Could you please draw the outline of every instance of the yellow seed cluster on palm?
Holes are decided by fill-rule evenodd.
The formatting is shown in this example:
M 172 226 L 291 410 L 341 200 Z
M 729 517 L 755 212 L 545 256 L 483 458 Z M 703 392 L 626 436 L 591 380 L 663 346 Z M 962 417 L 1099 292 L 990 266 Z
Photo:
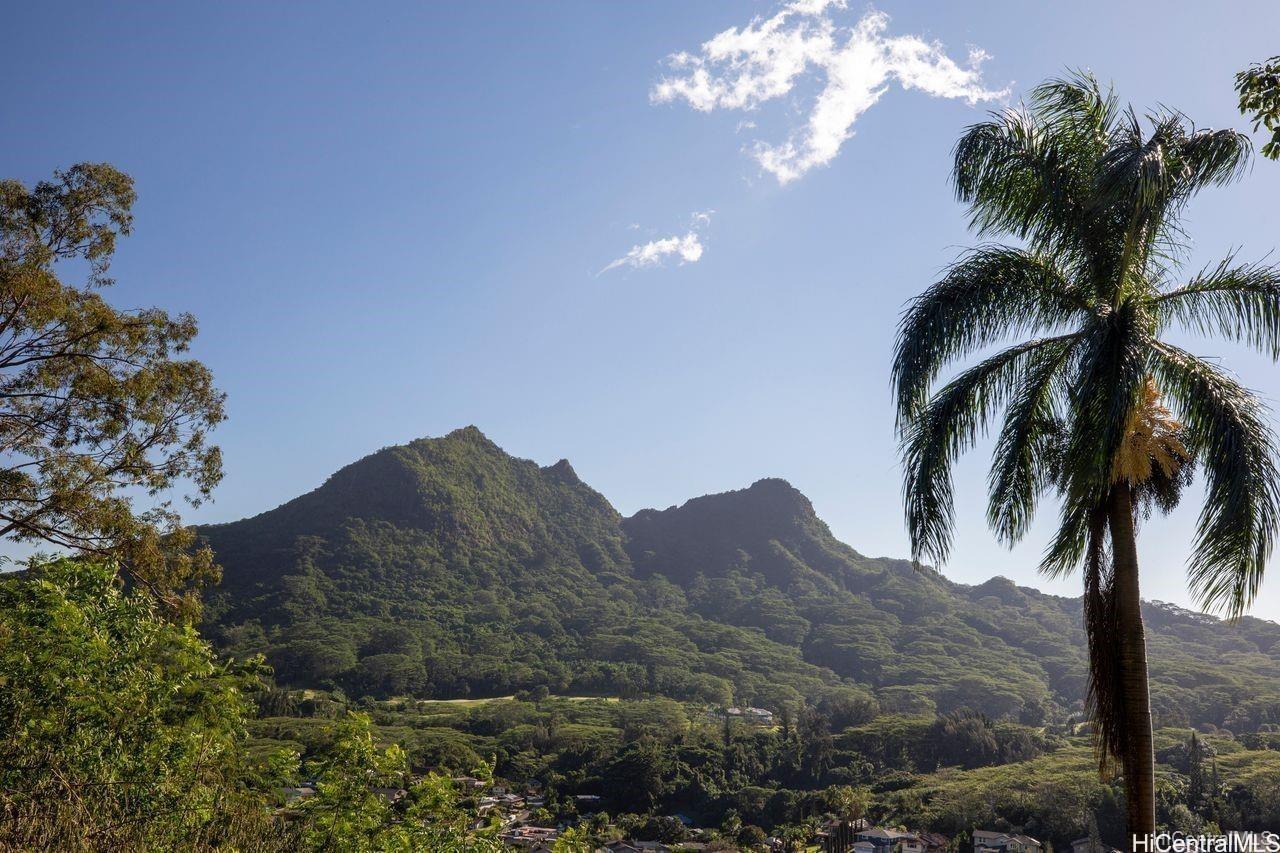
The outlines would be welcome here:
M 1167 478 L 1173 478 L 1185 462 L 1189 461 L 1190 455 L 1181 438 L 1182 426 L 1161 402 L 1161 395 L 1153 378 L 1149 376 L 1145 381 L 1140 400 L 1131 413 L 1126 426 L 1124 439 L 1113 463 L 1112 482 L 1127 481 L 1130 485 L 1137 486 L 1150 480 L 1158 470 Z

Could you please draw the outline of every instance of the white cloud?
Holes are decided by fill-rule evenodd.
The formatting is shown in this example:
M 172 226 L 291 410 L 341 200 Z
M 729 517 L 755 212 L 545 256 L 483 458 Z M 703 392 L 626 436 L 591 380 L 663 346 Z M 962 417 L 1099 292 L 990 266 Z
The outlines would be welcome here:
M 638 269 L 662 265 L 669 258 L 678 257 L 680 265 L 698 262 L 705 251 L 698 231 L 710 224 L 713 210 L 695 212 L 690 216 L 691 228 L 685 234 L 666 237 L 633 246 L 627 253 L 606 265 L 597 275 L 625 266 Z
M 752 151 L 759 164 L 784 184 L 801 177 L 812 168 L 830 163 L 853 133 L 853 124 L 885 94 L 891 82 L 941 98 L 962 99 L 971 104 L 1007 98 L 1008 90 L 989 90 L 982 85 L 980 67 L 988 54 L 978 49 L 971 50 L 963 66 L 947 56 L 942 45 L 911 35 L 887 37 L 888 15 L 871 9 L 852 27 L 838 25 L 831 15 L 847 8 L 847 0 L 793 0 L 768 19 L 756 18 L 742 28 L 729 28 L 702 44 L 697 55 L 683 52 L 667 58 L 672 73 L 653 87 L 650 96 L 653 103 L 686 102 L 694 109 L 705 113 L 717 109 L 753 111 L 765 103 L 790 94 L 801 81 L 818 74 L 824 81 L 821 90 L 808 106 L 805 122 L 779 143 L 756 142 Z
M 603 273 L 624 266 L 629 266 L 636 269 L 660 265 L 669 256 L 678 255 L 682 263 L 694 263 L 700 259 L 704 250 L 698 234 L 692 230 L 681 236 L 673 236 L 634 246 L 623 256 L 611 262 L 599 272 Z

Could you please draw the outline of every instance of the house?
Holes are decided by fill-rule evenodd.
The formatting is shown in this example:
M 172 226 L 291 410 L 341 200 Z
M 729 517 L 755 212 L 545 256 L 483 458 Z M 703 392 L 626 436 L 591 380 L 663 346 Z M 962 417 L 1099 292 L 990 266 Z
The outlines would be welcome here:
M 1043 853 L 1043 845 L 1036 839 L 1022 834 L 980 830 L 974 830 L 972 834 L 974 853 Z
M 754 707 L 732 707 L 725 710 L 730 718 L 735 718 L 752 725 L 769 726 L 773 724 L 774 716 L 773 712 L 766 709 Z
M 941 853 L 946 850 L 949 842 L 947 838 L 937 833 L 916 833 L 901 839 L 898 848 L 898 853 Z
M 755 707 L 727 707 L 720 709 L 711 708 L 707 712 L 707 719 L 712 722 L 719 722 L 726 718 L 739 721 L 752 726 L 770 727 L 774 722 L 774 714 L 771 710 Z
M 485 787 L 485 781 L 469 776 L 457 776 L 450 779 L 453 783 L 465 791 L 473 791 Z
M 555 853 L 554 842 L 538 841 L 524 848 L 525 853 Z
M 505 844 L 525 850 L 536 852 L 543 849 L 550 849 L 559 834 L 558 830 L 554 828 L 530 826 L 519 826 L 502 832 L 499 837 Z
M 380 796 L 389 803 L 393 805 L 399 801 L 408 794 L 407 790 L 402 788 L 382 787 L 373 788 L 374 793 Z
M 508 793 L 503 793 L 499 794 L 495 791 L 497 803 L 506 808 L 514 810 L 522 807 L 525 803 L 524 798 L 519 795 Z
M 923 832 L 918 834 L 919 839 L 923 846 L 924 853 L 942 853 L 949 847 L 950 841 L 947 836 L 936 832 Z
M 1071 841 L 1071 847 L 1072 853 L 1121 853 L 1117 849 L 1101 842 L 1087 837 Z
M 917 841 L 917 837 L 909 833 L 895 830 L 880 828 L 872 828 L 859 831 L 855 837 L 856 842 L 863 842 L 871 844 L 876 853 L 891 853 L 899 843 L 907 843 Z

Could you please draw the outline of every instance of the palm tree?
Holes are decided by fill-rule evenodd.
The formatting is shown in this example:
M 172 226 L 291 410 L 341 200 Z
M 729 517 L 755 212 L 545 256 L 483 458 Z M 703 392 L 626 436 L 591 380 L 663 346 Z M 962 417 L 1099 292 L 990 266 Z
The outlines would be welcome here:
M 1011 235 L 1021 246 L 985 246 L 969 251 L 906 309 L 899 331 L 892 374 L 905 469 L 904 504 L 914 558 L 943 563 L 949 554 L 954 516 L 951 465 L 1002 415 L 989 478 L 988 521 L 999 540 L 1011 546 L 1026 533 L 1040 498 L 1051 491 L 1061 500 L 1061 521 L 1040 566 L 1051 577 L 1082 568 L 1090 667 L 1088 706 L 1095 720 L 1100 772 L 1122 771 L 1126 785 L 1130 833 L 1154 832 L 1154 761 L 1135 530 L 1140 517 L 1172 508 L 1198 465 L 1206 483 L 1188 571 L 1190 588 L 1203 607 L 1238 617 L 1259 589 L 1280 516 L 1280 485 L 1276 449 L 1264 406 L 1225 370 L 1161 338 L 1172 327 L 1242 341 L 1280 358 L 1280 269 L 1228 259 L 1179 283 L 1184 240 L 1178 224 L 1186 202 L 1205 186 L 1226 184 L 1241 175 L 1251 154 L 1247 137 L 1233 131 L 1196 129 L 1183 114 L 1163 109 L 1141 118 L 1086 74 L 1039 85 L 1025 104 L 969 128 L 956 146 L 953 182 L 979 236 Z M 1011 340 L 1022 341 L 995 352 L 933 391 L 944 366 Z

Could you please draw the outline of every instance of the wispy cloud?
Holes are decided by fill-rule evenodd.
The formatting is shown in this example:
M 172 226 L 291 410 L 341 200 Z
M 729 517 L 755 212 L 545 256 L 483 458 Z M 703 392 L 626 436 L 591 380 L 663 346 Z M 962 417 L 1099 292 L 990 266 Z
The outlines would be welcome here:
M 690 229 L 682 235 L 675 235 L 635 245 L 625 254 L 606 265 L 597 275 L 622 267 L 638 269 L 663 265 L 668 259 L 677 258 L 680 265 L 697 262 L 702 257 L 704 250 L 699 231 L 710 224 L 714 210 L 694 212 L 690 217 Z
M 990 90 L 982 84 L 980 66 L 988 54 L 973 48 L 962 66 L 948 56 L 939 42 L 927 42 L 916 35 L 886 36 L 889 17 L 872 9 L 852 26 L 838 25 L 835 14 L 847 9 L 847 0 L 792 0 L 769 18 L 756 18 L 744 27 L 727 29 L 702 44 L 697 54 L 682 52 L 667 58 L 671 73 L 654 86 L 650 94 L 652 103 L 687 102 L 693 109 L 706 112 L 717 109 L 754 111 L 765 103 L 786 96 L 809 77 L 822 77 L 821 91 L 808 103 L 804 122 L 779 143 L 757 141 L 751 151 L 761 167 L 785 184 L 834 159 L 852 134 L 855 121 L 881 98 L 892 82 L 941 98 L 962 99 L 971 104 L 1007 98 L 1008 90 Z
M 692 228 L 699 229 L 710 225 L 712 215 L 716 212 L 713 210 L 708 210 L 704 211 L 695 211 L 690 218 Z
M 601 274 L 623 266 L 628 266 L 636 269 L 660 265 L 669 257 L 678 255 L 681 264 L 697 262 L 702 256 L 704 248 L 697 233 L 692 230 L 681 236 L 673 236 L 634 246 L 624 255 L 604 267 L 600 272 Z

